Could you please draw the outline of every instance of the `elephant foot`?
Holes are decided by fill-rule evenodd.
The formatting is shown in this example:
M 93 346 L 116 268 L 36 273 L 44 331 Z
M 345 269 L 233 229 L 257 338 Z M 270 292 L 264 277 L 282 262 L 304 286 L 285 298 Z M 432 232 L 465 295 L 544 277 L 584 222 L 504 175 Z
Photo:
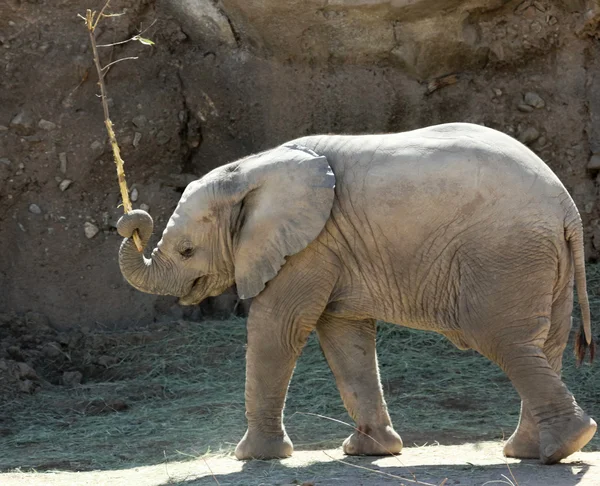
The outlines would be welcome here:
M 247 432 L 238 444 L 235 451 L 236 458 L 240 460 L 259 459 L 267 459 L 286 458 L 291 456 L 293 451 L 293 445 L 287 434 L 283 430 L 280 436 L 268 436 L 264 435 L 259 432 L 247 430 Z
M 505 456 L 507 457 L 523 459 L 538 459 L 540 456 L 539 433 L 535 427 L 529 430 L 518 428 L 507 441 L 503 451 Z
M 343 450 L 346 455 L 392 455 L 400 453 L 403 447 L 403 443 L 400 437 L 395 431 L 391 425 L 382 426 L 374 428 L 367 425 L 358 426 L 358 430 L 345 440 L 343 444 Z
M 553 464 L 579 450 L 589 442 L 595 434 L 597 427 L 596 422 L 586 414 L 582 412 L 563 421 L 558 422 L 546 427 L 542 427 L 540 435 L 540 459 L 543 464 Z

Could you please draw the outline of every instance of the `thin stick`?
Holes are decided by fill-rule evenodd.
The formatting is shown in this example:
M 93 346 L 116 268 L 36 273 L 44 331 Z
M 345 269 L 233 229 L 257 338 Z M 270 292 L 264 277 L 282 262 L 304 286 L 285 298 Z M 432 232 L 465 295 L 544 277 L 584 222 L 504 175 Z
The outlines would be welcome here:
M 124 213 L 128 213 L 132 211 L 132 205 L 130 200 L 123 166 L 124 162 L 121 157 L 119 148 L 110 118 L 105 86 L 103 68 L 100 63 L 100 60 L 95 39 L 95 29 L 103 15 L 111 0 L 107 0 L 100 13 L 95 18 L 95 13 L 88 9 L 86 12 L 86 23 L 88 30 L 93 52 L 95 64 L 99 79 L 98 83 L 100 87 L 106 127 L 111 145 L 116 166 L 119 186 L 123 202 Z M 139 252 L 143 252 L 143 246 L 137 229 L 133 234 L 133 238 L 135 245 Z
M 220 484 L 213 472 L 207 461 L 203 456 L 202 458 L 205 464 L 209 470 L 212 476 L 212 477 L 218 486 L 220 486 Z
M 388 473 L 363 466 L 358 465 L 347 462 L 340 459 L 337 459 L 331 456 L 324 451 L 323 452 L 326 456 L 335 461 L 352 467 L 364 470 L 374 473 L 389 477 L 399 480 L 419 485 L 432 486 L 437 486 L 431 483 L 426 483 L 418 481 L 414 481 L 410 479 Z
M 353 429 L 359 433 L 369 438 L 386 450 L 395 460 L 399 462 L 400 466 L 408 470 L 414 480 L 415 484 L 429 484 L 427 483 L 420 483 L 417 479 L 416 475 L 406 466 L 400 461 L 397 455 L 393 453 L 382 444 L 370 435 L 360 430 L 356 427 L 348 423 L 341 420 L 326 416 L 318 414 L 307 412 L 296 412 L 293 414 L 308 415 L 313 416 L 335 422 L 349 427 Z

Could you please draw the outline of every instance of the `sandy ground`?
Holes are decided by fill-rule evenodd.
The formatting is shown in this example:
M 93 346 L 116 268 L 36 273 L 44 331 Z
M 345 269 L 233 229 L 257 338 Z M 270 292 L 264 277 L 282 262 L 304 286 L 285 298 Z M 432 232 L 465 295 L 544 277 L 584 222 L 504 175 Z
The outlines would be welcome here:
M 512 484 L 522 486 L 596 486 L 600 484 L 600 452 L 576 453 L 558 466 L 542 466 L 536 461 L 505 460 L 499 441 L 453 446 L 429 445 L 421 447 L 406 447 L 401 456 L 384 458 L 345 458 L 340 449 L 315 451 L 297 451 L 292 458 L 279 461 L 262 461 L 240 462 L 229 456 L 214 456 L 187 461 L 128 469 L 85 472 L 6 473 L 0 475 L 0 482 L 3 486 L 104 485 L 118 486 L 201 485 L 217 484 L 222 485 L 364 485 L 411 484 L 481 486 L 487 484 Z

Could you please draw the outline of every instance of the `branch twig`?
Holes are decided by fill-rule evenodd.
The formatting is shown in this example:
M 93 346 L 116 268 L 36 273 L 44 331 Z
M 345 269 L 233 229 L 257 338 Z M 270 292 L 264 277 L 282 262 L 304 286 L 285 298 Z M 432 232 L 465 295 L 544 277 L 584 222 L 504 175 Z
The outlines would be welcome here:
M 107 69 L 111 66 L 119 62 L 126 60 L 136 60 L 140 57 L 134 56 L 130 56 L 132 57 L 127 57 L 118 59 L 101 68 L 102 72 L 103 71 Z
M 134 41 L 138 41 L 141 35 L 151 28 L 156 22 L 156 18 L 149 26 L 142 30 L 137 34 L 130 38 L 123 41 L 116 42 L 109 44 L 105 44 L 97 45 L 97 47 L 110 47 L 127 43 Z
M 98 74 L 101 97 L 104 113 L 106 127 L 111 145 L 116 166 L 119 186 L 123 202 L 124 213 L 132 212 L 132 205 L 130 200 L 123 166 L 124 162 L 120 154 L 120 149 L 118 145 L 109 114 L 103 70 L 110 65 L 125 59 L 117 60 L 103 68 L 100 63 L 95 36 L 95 29 L 102 17 L 106 16 L 104 13 L 111 0 L 107 0 L 104 6 L 98 15 L 89 9 L 87 10 L 85 19 L 88 30 L 93 52 L 95 66 Z M 143 246 L 139 234 L 136 229 L 133 235 L 133 240 L 138 251 L 143 252 Z

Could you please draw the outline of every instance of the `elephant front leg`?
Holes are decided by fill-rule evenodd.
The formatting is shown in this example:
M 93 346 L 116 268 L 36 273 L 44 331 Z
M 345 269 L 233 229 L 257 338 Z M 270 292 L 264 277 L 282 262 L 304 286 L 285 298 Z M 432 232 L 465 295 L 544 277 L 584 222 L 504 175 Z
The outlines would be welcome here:
M 268 459 L 289 457 L 293 451 L 293 445 L 286 432 L 283 423 L 283 410 L 288 386 L 298 357 L 313 327 L 298 319 L 284 324 L 273 317 L 271 312 L 264 312 L 256 301 L 252 306 L 248 322 L 248 345 L 247 350 L 245 398 L 248 429 L 236 448 L 235 454 L 238 459 Z
M 403 445 L 401 438 L 394 430 L 387 409 L 380 382 L 376 352 L 376 324 L 374 320 L 356 321 L 347 321 L 324 315 L 316 326 L 321 346 L 334 375 L 344 404 L 350 415 L 357 425 L 357 430 L 343 442 L 343 450 L 348 455 L 384 455 L 400 453 Z

